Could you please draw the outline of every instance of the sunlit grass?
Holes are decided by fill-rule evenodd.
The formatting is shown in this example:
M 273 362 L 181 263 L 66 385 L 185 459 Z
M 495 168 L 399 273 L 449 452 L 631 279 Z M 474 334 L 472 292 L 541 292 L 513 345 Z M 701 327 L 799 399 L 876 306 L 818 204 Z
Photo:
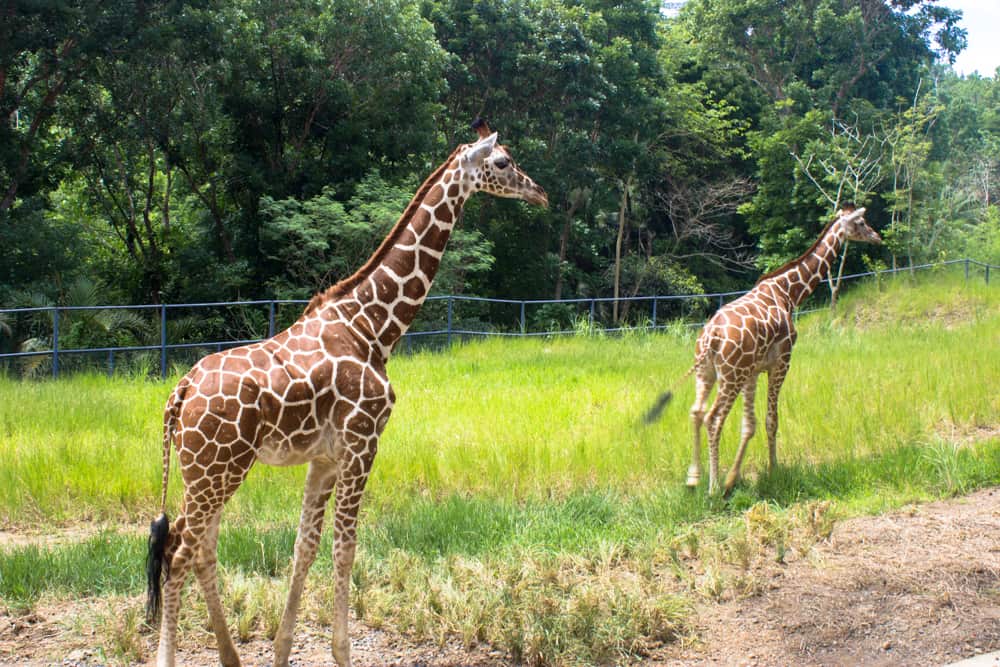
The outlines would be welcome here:
M 679 485 L 688 462 L 691 434 L 688 411 L 693 395 L 693 381 L 682 383 L 661 421 L 650 427 L 640 426 L 641 416 L 660 392 L 675 382 L 691 364 L 694 332 L 687 336 L 661 335 L 484 341 L 467 344 L 445 353 L 427 353 L 393 359 L 389 371 L 399 399 L 375 463 L 366 501 L 370 508 L 404 507 L 415 498 L 444 498 L 454 493 L 509 500 L 560 498 L 581 490 L 604 489 L 636 496 Z M 781 395 L 778 453 L 781 464 L 794 466 L 869 457 L 904 446 L 932 443 L 944 427 L 1000 423 L 996 384 L 1000 376 L 1000 308 L 997 288 L 946 278 L 915 288 L 905 279 L 848 293 L 834 317 L 824 311 L 803 318 L 790 372 Z M 173 383 L 79 376 L 54 382 L 20 382 L 0 377 L 0 520 L 9 525 L 88 520 L 145 521 L 156 509 L 160 471 L 162 405 Z M 297 516 L 304 470 L 257 466 L 226 510 L 230 518 L 260 522 L 293 520 Z M 730 462 L 738 437 L 741 403 L 735 405 L 723 437 L 722 464 Z M 745 469 L 751 472 L 765 467 L 763 427 L 751 445 Z M 171 506 L 179 504 L 179 475 L 171 475 Z M 761 378 L 757 413 L 762 426 L 765 378 Z
M 641 427 L 641 416 L 658 394 L 678 379 L 690 366 L 695 333 L 488 341 L 392 360 L 389 371 L 399 399 L 376 460 L 365 503 L 353 602 L 356 612 L 371 624 L 389 623 L 428 638 L 446 633 L 493 642 L 518 656 L 589 656 L 594 660 L 641 654 L 643 643 L 683 633 L 686 604 L 664 581 L 680 581 L 709 597 L 752 588 L 754 579 L 744 571 L 754 549 L 786 550 L 796 531 L 823 537 L 808 517 L 832 500 L 840 514 L 882 510 L 902 503 L 962 493 L 1000 481 L 1000 288 L 945 275 L 914 284 L 908 277 L 848 292 L 835 314 L 820 312 L 805 316 L 780 404 L 779 469 L 767 474 L 763 418 L 763 385 L 758 393 L 759 430 L 744 466 L 745 478 L 728 502 L 682 488 L 692 440 L 688 414 L 694 383 L 682 383 L 660 422 Z M 126 533 L 105 532 L 73 545 L 0 549 L 0 601 L 28 606 L 43 593 L 71 596 L 134 594 L 141 588 L 142 530 L 158 509 L 162 405 L 173 384 L 87 376 L 29 384 L 0 378 L 0 522 L 19 530 L 92 521 L 128 523 Z M 225 581 L 287 576 L 305 471 L 258 466 L 227 508 L 219 552 Z M 738 402 L 723 434 L 722 465 L 730 464 L 737 443 L 741 406 Z M 744 533 L 761 511 L 779 524 L 780 543 Z M 322 596 L 329 594 L 330 547 L 328 534 L 316 565 Z M 679 564 L 680 551 L 706 563 L 696 582 Z M 174 470 L 169 507 L 179 506 L 180 485 Z M 269 614 L 244 614 L 267 633 Z M 607 579 L 607 567 L 623 576 Z

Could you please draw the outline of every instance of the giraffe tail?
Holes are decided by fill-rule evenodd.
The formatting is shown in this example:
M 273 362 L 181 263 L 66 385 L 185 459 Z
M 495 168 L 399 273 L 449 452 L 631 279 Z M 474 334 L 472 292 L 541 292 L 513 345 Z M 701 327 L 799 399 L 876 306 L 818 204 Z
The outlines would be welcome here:
M 662 413 L 673 397 L 673 392 L 668 390 L 668 391 L 662 393 L 654 404 L 646 413 L 643 418 L 643 422 L 646 424 L 650 424 L 658 420 Z
M 170 462 L 170 450 L 177 418 L 187 389 L 187 384 L 182 381 L 168 401 L 164 414 L 164 429 L 162 451 L 163 468 L 161 487 L 161 514 L 151 522 L 146 563 L 147 585 L 146 622 L 152 624 L 158 617 L 161 604 L 161 591 L 162 575 L 169 575 L 169 563 L 166 558 L 166 550 L 168 542 L 170 523 L 165 509 Z
M 645 414 L 643 418 L 644 425 L 652 424 L 660 418 L 664 410 L 669 404 L 673 396 L 673 390 L 682 382 L 688 378 L 697 367 L 698 359 L 695 364 L 691 366 L 679 380 L 666 391 L 661 394 L 651 408 Z

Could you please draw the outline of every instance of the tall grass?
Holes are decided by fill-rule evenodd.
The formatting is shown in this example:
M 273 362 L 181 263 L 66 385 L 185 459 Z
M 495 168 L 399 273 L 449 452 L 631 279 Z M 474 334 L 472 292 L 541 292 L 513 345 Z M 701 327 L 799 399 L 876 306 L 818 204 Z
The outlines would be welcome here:
M 389 623 L 428 638 L 455 633 L 470 642 L 488 640 L 531 662 L 610 661 L 685 632 L 687 599 L 677 587 L 715 596 L 755 585 L 746 572 L 754 544 L 781 556 L 800 534 L 819 540 L 830 500 L 839 512 L 878 511 L 904 502 L 953 494 L 1000 482 L 1000 394 L 1000 291 L 941 275 L 933 284 L 899 279 L 857 290 L 843 297 L 837 312 L 806 315 L 780 403 L 779 468 L 768 475 L 763 432 L 752 442 L 744 477 L 729 503 L 682 489 L 692 436 L 687 411 L 694 387 L 682 384 L 662 420 L 652 427 L 639 426 L 643 412 L 691 363 L 694 332 L 471 343 L 448 351 L 396 358 L 389 367 L 399 400 L 381 446 L 365 501 L 354 595 L 355 611 L 371 624 Z M 56 382 L 22 383 L 0 378 L 0 521 L 17 529 L 93 520 L 131 522 L 135 531 L 101 534 L 81 543 L 50 548 L 20 547 L 0 550 L 0 596 L 11 605 L 29 605 L 45 591 L 73 596 L 138 591 L 143 527 L 157 509 L 160 459 L 160 410 L 172 383 L 78 377 Z M 228 577 L 281 577 L 288 573 L 304 470 L 257 467 L 227 508 L 219 556 Z M 737 405 L 723 434 L 723 465 L 733 459 L 740 419 Z M 762 537 L 746 528 L 750 516 L 786 516 Z M 321 575 L 331 568 L 327 543 L 315 568 Z M 178 475 L 173 475 L 170 506 L 179 504 Z
M 376 460 L 366 503 L 371 507 L 403 507 L 417 498 L 441 498 L 460 493 L 495 500 L 547 499 L 597 487 L 640 496 L 679 483 L 688 462 L 691 435 L 688 414 L 694 383 L 682 384 L 660 423 L 642 428 L 641 416 L 660 391 L 680 377 L 691 363 L 694 333 L 684 335 L 634 335 L 611 338 L 575 337 L 547 340 L 493 340 L 467 344 L 445 353 L 425 353 L 393 359 L 389 371 L 399 399 Z M 846 295 L 835 318 L 822 312 L 803 318 L 790 372 L 781 396 L 778 453 L 782 464 L 797 465 L 851 460 L 891 451 L 902 446 L 930 443 L 946 425 L 997 424 L 1000 342 L 997 288 L 954 280 L 927 286 L 892 284 L 879 293 L 872 287 Z M 31 383 L 0 379 L 0 522 L 11 525 L 87 520 L 144 521 L 156 508 L 160 474 L 161 409 L 172 383 L 80 376 L 59 381 Z M 288 521 L 297 516 L 304 470 L 257 467 L 226 511 L 235 519 L 259 522 Z M 737 404 L 723 435 L 723 462 L 733 458 L 740 418 Z M 766 460 L 762 432 L 751 446 L 747 470 L 759 470 Z M 172 475 L 171 506 L 179 503 L 179 476 Z

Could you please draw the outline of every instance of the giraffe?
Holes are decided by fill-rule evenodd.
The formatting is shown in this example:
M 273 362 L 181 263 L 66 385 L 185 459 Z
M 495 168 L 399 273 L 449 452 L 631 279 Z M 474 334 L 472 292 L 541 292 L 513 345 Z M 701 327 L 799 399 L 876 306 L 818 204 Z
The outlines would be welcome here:
M 547 193 L 520 169 L 485 122 L 476 119 L 477 141 L 459 147 L 427 178 L 379 248 L 356 273 L 314 296 L 299 319 L 289 328 L 264 341 L 205 356 L 179 382 L 165 403 L 161 513 L 152 523 L 147 561 L 148 590 L 147 617 L 162 615 L 156 665 L 174 666 L 179 605 L 185 577 L 192 568 L 204 594 L 222 665 L 228 667 L 241 664 L 225 621 L 217 585 L 216 554 L 222 508 L 246 477 L 255 462 L 283 466 L 308 464 L 289 593 L 274 643 L 274 666 L 286 666 L 306 575 L 317 553 L 327 502 L 334 495 L 334 542 L 335 586 L 331 653 L 339 667 L 349 667 L 348 604 L 350 573 L 355 554 L 357 513 L 380 438 L 396 399 L 386 373 L 386 362 L 427 296 L 451 231 L 466 200 L 478 190 L 547 207 Z M 183 508 L 171 525 L 165 510 L 171 446 L 175 447 L 184 484 Z
M 705 325 L 696 343 L 694 364 L 683 377 L 696 373 L 695 399 L 690 414 L 694 432 L 692 462 L 688 470 L 687 486 L 698 486 L 701 474 L 701 426 L 706 426 L 709 444 L 709 493 L 715 493 L 718 487 L 719 443 L 723 424 L 738 395 L 743 393 L 744 411 L 740 443 L 733 466 L 725 479 L 724 492 L 728 496 L 738 478 L 741 464 L 748 443 L 756 429 L 754 402 L 758 376 L 765 371 L 768 375 L 766 429 L 769 451 L 769 470 L 777 465 L 776 445 L 778 395 L 788 371 L 793 347 L 797 337 L 792 316 L 793 311 L 820 283 L 830 272 L 834 261 L 847 240 L 881 244 L 881 238 L 864 220 L 864 208 L 856 209 L 853 204 L 846 204 L 811 247 L 802 256 L 761 277 L 751 291 L 721 308 Z M 647 423 L 655 420 L 673 395 L 669 391 L 663 394 L 646 416 Z M 717 395 L 709 412 L 705 412 L 708 396 L 717 379 L 719 384 Z

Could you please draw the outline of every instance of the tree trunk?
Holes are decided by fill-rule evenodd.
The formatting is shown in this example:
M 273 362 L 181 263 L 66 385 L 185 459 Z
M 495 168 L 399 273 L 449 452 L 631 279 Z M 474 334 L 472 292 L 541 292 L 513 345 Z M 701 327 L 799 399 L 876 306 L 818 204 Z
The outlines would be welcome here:
M 618 300 L 620 292 L 621 262 L 621 255 L 626 219 L 626 212 L 628 200 L 628 181 L 622 181 L 622 195 L 618 217 L 618 229 L 616 243 L 614 273 L 614 290 L 613 313 L 612 317 L 614 324 L 618 323 L 619 304 Z
M 564 280 L 563 269 L 568 251 L 568 243 L 573 217 L 578 207 L 578 199 L 571 194 L 571 198 L 570 207 L 566 214 L 560 235 L 557 274 L 553 298 L 557 300 L 561 299 Z

